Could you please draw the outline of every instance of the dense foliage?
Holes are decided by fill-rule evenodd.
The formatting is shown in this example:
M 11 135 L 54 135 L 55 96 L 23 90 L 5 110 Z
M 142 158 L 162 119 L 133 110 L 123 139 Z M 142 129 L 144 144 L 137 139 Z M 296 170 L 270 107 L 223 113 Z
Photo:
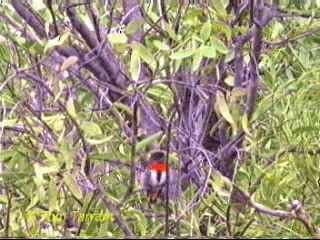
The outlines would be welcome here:
M 320 1 L 213 0 L 191 4 L 184 1 L 53 1 L 47 0 L 13 1 L 0 4 L 0 179 L 0 233 L 2 237 L 88 237 L 113 238 L 130 236 L 154 238 L 164 236 L 174 237 L 301 238 L 320 237 L 319 185 L 320 83 L 319 51 L 320 33 Z M 149 203 L 138 180 L 143 161 L 159 149 L 163 150 L 171 167 L 179 170 L 183 192 L 177 201 Z

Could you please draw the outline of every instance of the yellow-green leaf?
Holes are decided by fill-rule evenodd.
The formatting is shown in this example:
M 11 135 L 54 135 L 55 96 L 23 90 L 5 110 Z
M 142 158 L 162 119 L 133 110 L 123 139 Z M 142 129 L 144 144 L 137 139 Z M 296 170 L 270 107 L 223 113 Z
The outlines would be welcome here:
M 171 27 L 167 22 L 164 22 L 165 29 L 168 34 L 170 37 L 171 38 L 175 41 L 179 41 L 178 40 L 177 36 Z
M 108 137 L 101 139 L 86 139 L 89 144 L 92 145 L 96 145 L 103 144 L 109 142 L 112 138 L 113 140 L 113 136 L 108 136 Z
M 153 43 L 155 47 L 161 50 L 166 51 L 170 49 L 170 47 L 165 43 L 158 40 L 154 40 Z
M 63 180 L 66 185 L 71 193 L 78 199 L 81 199 L 82 197 L 82 192 L 74 177 L 68 172 L 65 172 L 63 175 Z
M 49 211 L 51 212 L 55 210 L 56 210 L 57 206 L 58 193 L 58 189 L 55 182 L 55 179 L 52 177 L 50 180 L 48 190 L 48 198 Z
M 47 43 L 45 43 L 44 51 L 45 53 L 50 50 L 56 47 L 63 45 L 69 37 L 70 35 L 70 31 L 67 31 L 65 32 L 60 36 L 55 37 L 54 39 L 50 39 Z
M 102 132 L 99 125 L 93 122 L 85 122 L 81 124 L 80 127 L 84 132 L 87 137 L 93 137 L 97 136 L 102 135 Z
M 141 65 L 139 56 L 136 50 L 133 50 L 131 57 L 130 64 L 130 70 L 131 78 L 135 81 L 137 81 L 139 78 L 141 69 Z
M 60 165 L 58 160 L 53 154 L 46 150 L 44 150 L 43 153 L 46 159 L 48 166 L 50 166 L 50 169 L 51 167 L 53 171 L 57 171 L 60 170 Z
M 208 20 L 206 23 L 205 22 L 201 28 L 200 33 L 200 35 L 201 39 L 205 41 L 209 38 L 211 31 L 211 24 Z
M 78 61 L 78 58 L 75 56 L 71 56 L 67 58 L 66 58 L 60 68 L 60 72 L 64 71 L 71 67 L 73 65 Z
M 124 33 L 112 33 L 108 35 L 108 40 L 110 43 L 119 44 L 123 44 L 127 43 L 128 38 L 127 37 Z
M 69 97 L 68 101 L 67 99 L 66 109 L 72 118 L 76 118 L 76 116 L 77 116 L 75 107 L 74 102 L 72 97 Z
M 117 102 L 113 103 L 113 106 L 117 108 L 119 110 L 121 110 L 127 113 L 128 114 L 133 115 L 132 110 L 126 105 L 120 102 Z
M 230 113 L 230 111 L 225 99 L 225 98 L 222 92 L 218 91 L 217 90 L 216 96 L 216 100 L 215 104 L 220 113 L 225 120 L 228 121 L 232 126 L 234 123 L 234 121 Z
M 201 53 L 198 51 L 194 54 L 192 68 L 192 72 L 193 71 L 199 70 L 198 69 L 201 63 L 203 57 Z
M 143 150 L 147 147 L 149 146 L 159 139 L 163 134 L 161 131 L 159 132 L 154 134 L 148 137 L 137 143 L 136 148 L 136 152 L 139 152 Z
M 201 46 L 199 50 L 204 57 L 210 58 L 214 58 L 216 57 L 216 53 L 215 48 L 206 46 Z
M 183 59 L 191 56 L 195 53 L 195 49 L 185 49 L 183 50 L 182 50 L 172 54 L 170 57 L 172 59 Z
M 143 21 L 141 20 L 135 20 L 133 21 L 132 21 L 128 24 L 126 28 L 126 32 L 128 35 L 132 35 L 132 34 L 136 33 L 137 30 L 142 27 Z
M 224 54 L 227 54 L 228 53 L 228 49 L 226 45 L 219 39 L 215 37 L 213 37 L 212 36 L 211 41 L 215 49 Z
M 4 120 L 0 122 L 0 128 L 9 127 L 14 126 L 18 121 L 18 119 L 4 119 Z
M 237 87 L 233 89 L 231 93 L 231 96 L 235 98 L 237 98 L 247 95 L 248 91 L 247 88 L 246 88 Z
M 225 78 L 225 83 L 230 86 L 233 87 L 234 85 L 234 76 L 230 75 Z
M 144 46 L 143 45 L 138 43 L 134 43 L 133 45 L 132 43 L 132 49 L 137 53 L 140 58 L 141 59 L 148 64 L 151 68 L 155 69 L 156 67 L 156 63 L 155 59 L 151 53 L 150 53 L 149 49 Z
M 242 127 L 244 131 L 248 136 L 252 137 L 252 136 L 248 127 L 248 117 L 246 112 L 242 118 Z

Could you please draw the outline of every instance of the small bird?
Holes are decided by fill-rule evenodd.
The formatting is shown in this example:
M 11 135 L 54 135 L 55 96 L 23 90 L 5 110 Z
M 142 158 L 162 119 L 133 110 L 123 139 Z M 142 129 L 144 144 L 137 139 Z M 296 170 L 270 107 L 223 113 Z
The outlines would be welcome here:
M 169 166 L 165 162 L 165 154 L 162 152 L 155 152 L 150 158 L 150 160 L 146 162 L 145 168 L 140 177 L 140 181 L 143 189 L 152 203 L 156 202 L 158 198 L 165 199 L 166 197 L 166 190 L 167 174 L 169 174 L 169 198 L 173 198 L 174 195 L 181 192 L 180 188 L 178 185 L 177 171 L 173 169 L 169 169 Z

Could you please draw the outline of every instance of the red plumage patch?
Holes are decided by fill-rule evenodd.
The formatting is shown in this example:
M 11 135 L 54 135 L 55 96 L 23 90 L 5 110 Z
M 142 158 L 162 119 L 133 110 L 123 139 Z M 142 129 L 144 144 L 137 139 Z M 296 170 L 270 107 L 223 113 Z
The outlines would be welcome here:
M 168 171 L 168 167 L 166 163 L 162 162 L 153 162 L 149 167 L 150 170 L 154 170 L 161 173 L 163 172 L 167 172 Z
M 155 201 L 153 200 L 156 200 L 158 197 L 158 193 L 156 192 L 153 193 L 152 192 L 150 196 L 151 200 Z

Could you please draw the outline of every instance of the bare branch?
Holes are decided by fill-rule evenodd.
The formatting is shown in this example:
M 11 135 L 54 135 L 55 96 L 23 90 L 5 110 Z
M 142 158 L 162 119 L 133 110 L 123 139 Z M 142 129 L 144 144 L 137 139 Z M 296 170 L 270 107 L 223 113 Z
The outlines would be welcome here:
M 20 1 L 16 0 L 12 0 L 12 4 L 18 14 L 25 20 L 27 24 L 31 26 L 36 33 L 42 38 L 48 38 L 44 29 L 44 25 L 42 21 L 34 14 Z

